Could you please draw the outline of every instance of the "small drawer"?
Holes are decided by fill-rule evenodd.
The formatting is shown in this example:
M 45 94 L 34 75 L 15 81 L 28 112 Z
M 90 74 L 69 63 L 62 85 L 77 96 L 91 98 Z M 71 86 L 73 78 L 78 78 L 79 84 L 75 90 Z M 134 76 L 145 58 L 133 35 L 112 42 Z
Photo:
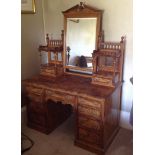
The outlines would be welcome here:
M 45 115 L 43 115 L 31 112 L 32 113 L 29 113 L 28 117 L 28 121 L 32 123 L 44 126 L 46 125 L 46 119 Z
M 92 84 L 95 84 L 104 86 L 108 86 L 113 87 L 112 80 L 108 79 L 106 79 L 103 77 L 93 77 L 92 80 Z
M 29 86 L 28 87 L 27 85 L 26 90 L 29 94 L 31 93 L 35 94 L 40 95 L 43 93 L 43 89 L 41 88 Z
M 55 70 L 53 69 L 41 69 L 41 72 L 54 74 L 55 72 Z
M 94 82 L 101 82 L 105 84 L 109 84 L 111 81 L 108 79 L 106 79 L 102 77 L 96 77 L 92 80 L 94 80 Z
M 43 75 L 47 76 L 45 75 L 51 76 L 55 75 L 55 71 L 54 70 L 50 70 L 44 71 L 46 70 L 41 70 L 40 74 Z
M 100 119 L 101 117 L 101 112 L 99 110 L 92 108 L 88 107 L 90 108 L 86 107 L 83 107 L 85 106 L 78 105 L 78 112 L 79 114 L 83 114 L 89 116 L 96 117 L 94 118 Z
M 101 128 L 99 121 L 84 117 L 80 116 L 78 118 L 78 126 L 85 127 L 90 128 L 88 129 L 93 129 L 99 131 Z
M 100 135 L 94 132 L 91 132 L 85 129 L 81 128 L 78 129 L 79 136 L 79 140 L 94 144 L 99 145 L 100 145 L 101 141 L 100 138 L 101 140 L 100 136 L 101 137 Z
M 81 105 L 85 105 L 93 107 L 98 108 L 100 109 L 101 107 L 101 103 L 94 100 L 89 100 L 82 97 L 79 97 L 78 99 L 78 103 Z

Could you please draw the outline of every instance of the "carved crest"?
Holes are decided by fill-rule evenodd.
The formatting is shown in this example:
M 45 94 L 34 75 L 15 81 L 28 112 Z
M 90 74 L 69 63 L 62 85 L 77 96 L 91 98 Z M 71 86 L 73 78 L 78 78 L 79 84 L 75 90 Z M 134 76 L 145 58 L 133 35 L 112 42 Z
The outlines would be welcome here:
M 99 13 L 100 12 L 101 14 L 102 10 L 100 10 L 85 4 L 84 2 L 80 2 L 80 4 L 78 4 L 67 10 L 62 12 L 63 14 L 67 16 L 68 15 L 73 14 L 73 16 L 75 12 L 76 16 L 78 12 L 80 16 L 81 12 L 83 14 L 89 14 L 94 13 L 92 14 L 96 13 Z

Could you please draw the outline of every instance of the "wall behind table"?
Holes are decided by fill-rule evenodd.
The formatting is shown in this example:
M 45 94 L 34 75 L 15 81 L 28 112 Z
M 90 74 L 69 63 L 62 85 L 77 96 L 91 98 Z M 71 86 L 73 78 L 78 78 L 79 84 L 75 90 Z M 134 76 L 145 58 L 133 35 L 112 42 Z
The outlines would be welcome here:
M 132 104 L 132 86 L 129 80 L 132 75 L 132 67 L 133 45 L 133 36 L 132 31 L 133 33 L 132 24 L 132 0 L 85 0 L 86 3 L 99 9 L 104 10 L 103 17 L 103 22 L 102 26 L 104 31 L 105 37 L 105 41 L 120 41 L 121 36 L 125 35 L 126 37 L 126 50 L 125 57 L 124 70 L 123 81 L 124 79 L 123 88 L 121 116 L 121 120 L 120 123 L 122 127 L 129 128 L 131 128 L 129 124 L 129 117 L 130 111 Z M 45 0 L 44 3 L 45 25 L 45 32 L 51 34 L 55 38 L 60 38 L 61 31 L 63 28 L 63 15 L 61 12 L 66 10 L 75 5 L 80 3 L 79 2 L 82 0 Z
M 36 0 L 36 13 L 34 14 L 22 14 L 21 17 L 21 78 L 22 80 L 30 77 L 34 75 L 39 74 L 40 66 L 40 58 L 38 50 L 39 44 L 46 42 L 45 41 L 44 26 L 42 0 Z

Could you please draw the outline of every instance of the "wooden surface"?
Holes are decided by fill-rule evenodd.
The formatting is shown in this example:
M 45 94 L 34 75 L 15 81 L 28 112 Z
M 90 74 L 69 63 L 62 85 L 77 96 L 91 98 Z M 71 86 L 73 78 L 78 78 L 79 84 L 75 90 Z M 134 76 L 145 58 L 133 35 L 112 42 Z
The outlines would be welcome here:
M 120 98 L 120 92 L 121 84 L 119 83 L 116 88 L 111 88 L 102 86 L 98 86 L 91 84 L 91 78 L 86 78 L 78 76 L 68 75 L 64 75 L 58 78 L 50 78 L 46 76 L 37 76 L 23 81 L 23 85 L 29 101 L 27 105 L 28 119 L 28 126 L 37 130 L 48 134 L 53 130 L 68 117 L 71 113 L 70 107 L 64 107 L 67 105 L 71 105 L 75 114 L 75 145 L 79 146 L 90 151 L 95 152 L 98 154 L 103 154 L 113 139 L 119 128 L 119 120 Z
M 43 76 L 37 76 L 30 79 L 27 79 L 22 82 L 25 83 L 28 85 L 37 86 L 37 87 L 39 86 L 46 89 L 46 88 L 52 90 L 58 90 L 61 92 L 71 93 L 72 94 L 77 95 L 81 94 L 82 96 L 89 97 L 93 97 L 99 99 L 101 99 L 109 95 L 113 92 L 114 89 L 112 88 L 101 86 L 92 85 L 91 82 L 91 78 L 86 78 L 78 76 L 70 75 L 64 75 L 58 78 L 47 78 Z

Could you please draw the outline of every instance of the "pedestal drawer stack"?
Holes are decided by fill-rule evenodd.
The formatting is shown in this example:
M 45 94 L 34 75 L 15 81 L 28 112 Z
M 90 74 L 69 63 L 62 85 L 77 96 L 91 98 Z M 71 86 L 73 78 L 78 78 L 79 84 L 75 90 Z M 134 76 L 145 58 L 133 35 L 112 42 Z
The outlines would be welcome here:
M 31 86 L 27 86 L 26 88 L 26 92 L 28 100 L 27 105 L 27 115 L 28 119 L 27 122 L 28 126 L 44 133 L 48 134 L 58 126 L 70 116 L 72 112 L 72 108 L 71 105 L 64 105 L 53 98 L 53 96 L 56 94 L 52 91 L 48 91 L 42 88 L 38 87 Z M 56 95 L 59 97 L 59 94 Z
M 77 137 L 75 141 L 75 144 L 82 146 L 84 148 L 88 148 L 86 149 L 93 148 L 94 151 L 95 149 L 95 152 L 99 152 L 100 149 L 103 145 L 103 126 L 102 119 L 104 114 L 102 112 L 104 101 L 102 102 L 95 100 L 94 100 L 87 98 L 82 97 L 78 97 L 77 110 Z

